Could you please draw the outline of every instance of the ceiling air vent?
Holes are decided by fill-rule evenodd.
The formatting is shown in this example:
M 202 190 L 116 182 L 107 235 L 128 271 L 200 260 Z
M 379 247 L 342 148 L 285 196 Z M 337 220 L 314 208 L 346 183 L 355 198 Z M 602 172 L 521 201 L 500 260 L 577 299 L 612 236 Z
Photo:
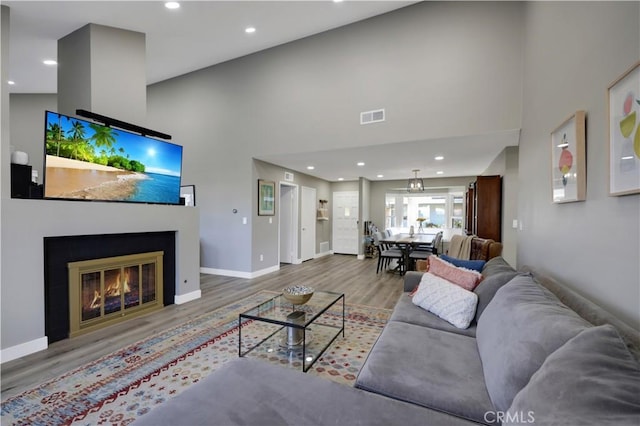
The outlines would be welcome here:
M 374 110 L 365 112 L 361 112 L 360 117 L 360 125 L 368 124 L 385 121 L 385 109 L 380 109 L 378 110 Z

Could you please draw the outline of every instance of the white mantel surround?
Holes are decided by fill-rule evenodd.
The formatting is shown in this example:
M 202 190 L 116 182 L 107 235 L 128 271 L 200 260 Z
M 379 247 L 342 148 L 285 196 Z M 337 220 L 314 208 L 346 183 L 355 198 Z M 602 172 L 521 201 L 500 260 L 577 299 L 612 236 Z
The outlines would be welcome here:
M 57 236 L 145 232 L 176 231 L 176 303 L 184 303 L 200 297 L 199 269 L 199 212 L 197 207 L 125 203 L 14 199 L 2 198 L 2 208 L 1 323 L 1 343 L 0 362 L 6 362 L 47 348 L 47 339 L 44 333 L 44 255 L 43 238 Z

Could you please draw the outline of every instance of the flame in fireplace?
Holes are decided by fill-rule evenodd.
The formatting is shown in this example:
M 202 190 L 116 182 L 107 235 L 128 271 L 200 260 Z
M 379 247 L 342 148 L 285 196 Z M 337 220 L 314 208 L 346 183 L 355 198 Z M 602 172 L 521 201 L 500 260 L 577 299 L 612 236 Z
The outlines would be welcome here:
M 125 270 L 124 280 L 121 279 L 121 273 L 119 272 L 116 277 L 116 279 L 107 284 L 105 282 L 105 297 L 115 297 L 120 296 L 124 291 L 124 294 L 129 293 L 131 290 L 129 284 L 129 272 Z M 96 290 L 92 301 L 89 307 L 91 309 L 99 308 L 101 305 L 101 300 L 102 298 L 100 292 Z

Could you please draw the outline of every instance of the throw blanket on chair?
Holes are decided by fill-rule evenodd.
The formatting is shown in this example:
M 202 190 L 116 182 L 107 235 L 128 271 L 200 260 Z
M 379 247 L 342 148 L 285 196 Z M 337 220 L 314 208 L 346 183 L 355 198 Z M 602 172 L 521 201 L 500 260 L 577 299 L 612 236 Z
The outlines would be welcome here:
M 459 259 L 468 260 L 470 259 L 471 247 L 471 242 L 474 237 L 473 235 L 469 236 L 453 235 L 450 241 L 448 252 L 448 256 L 454 257 Z

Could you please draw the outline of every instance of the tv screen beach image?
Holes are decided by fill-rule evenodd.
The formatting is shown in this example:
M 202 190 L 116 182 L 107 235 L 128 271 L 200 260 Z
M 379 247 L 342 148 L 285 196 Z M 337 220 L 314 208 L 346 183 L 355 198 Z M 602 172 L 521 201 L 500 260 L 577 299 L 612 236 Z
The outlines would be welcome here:
M 44 192 L 45 197 L 52 198 L 139 202 L 149 203 L 178 204 L 181 180 L 182 146 L 52 112 L 47 111 L 45 137 L 46 146 Z

